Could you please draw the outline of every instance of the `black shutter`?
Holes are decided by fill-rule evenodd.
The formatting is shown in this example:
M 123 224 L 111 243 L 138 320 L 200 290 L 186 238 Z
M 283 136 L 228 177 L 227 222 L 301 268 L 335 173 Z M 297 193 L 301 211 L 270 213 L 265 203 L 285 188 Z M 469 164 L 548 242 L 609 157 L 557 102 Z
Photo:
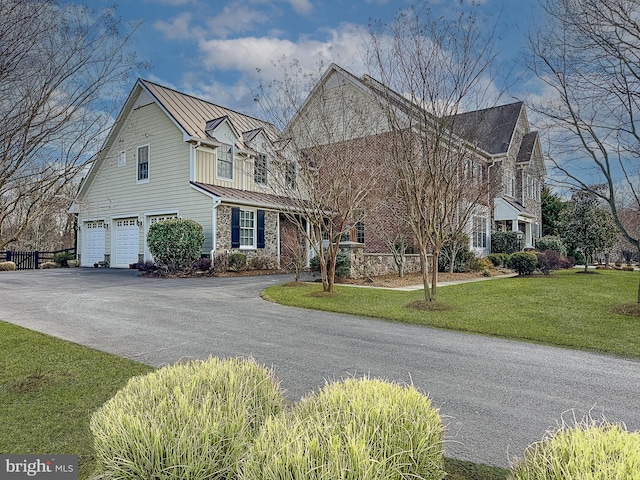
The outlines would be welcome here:
M 240 248 L 240 208 L 235 207 L 232 208 L 231 223 L 231 248 Z
M 265 210 L 257 210 L 257 248 L 265 248 Z

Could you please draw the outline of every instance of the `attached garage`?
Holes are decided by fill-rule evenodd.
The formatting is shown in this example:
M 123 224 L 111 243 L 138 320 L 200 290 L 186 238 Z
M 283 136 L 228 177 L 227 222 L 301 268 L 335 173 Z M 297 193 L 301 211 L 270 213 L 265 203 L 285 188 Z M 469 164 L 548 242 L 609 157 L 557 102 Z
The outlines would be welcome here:
M 105 261 L 105 225 L 103 221 L 84 222 L 83 234 L 84 232 L 83 250 L 81 256 L 81 261 L 83 266 L 93 266 L 96 262 Z
M 128 218 L 126 219 L 118 219 L 114 221 L 115 225 L 115 246 L 112 250 L 115 255 L 113 255 L 111 267 L 127 267 L 131 264 L 139 262 L 138 255 L 140 251 L 139 235 L 140 231 L 137 218 Z

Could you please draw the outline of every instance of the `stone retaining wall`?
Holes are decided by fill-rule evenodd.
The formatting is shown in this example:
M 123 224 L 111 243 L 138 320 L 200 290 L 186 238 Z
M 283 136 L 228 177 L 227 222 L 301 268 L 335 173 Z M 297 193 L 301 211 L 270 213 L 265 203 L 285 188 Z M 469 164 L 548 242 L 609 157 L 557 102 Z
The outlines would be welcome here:
M 397 268 L 392 254 L 368 253 L 364 253 L 364 244 L 353 242 L 342 242 L 340 245 L 340 251 L 349 257 L 350 267 L 350 278 L 366 278 L 372 276 L 377 276 L 391 274 L 397 274 Z M 406 260 L 405 273 L 417 273 L 421 272 L 420 257 L 416 254 L 406 255 Z

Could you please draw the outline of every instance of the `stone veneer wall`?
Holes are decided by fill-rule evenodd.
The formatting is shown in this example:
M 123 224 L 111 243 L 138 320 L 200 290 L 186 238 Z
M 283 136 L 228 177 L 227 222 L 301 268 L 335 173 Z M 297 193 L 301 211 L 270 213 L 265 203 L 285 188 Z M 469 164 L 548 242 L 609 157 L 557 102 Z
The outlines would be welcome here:
M 368 253 L 364 253 L 364 245 L 356 242 L 342 242 L 340 245 L 341 252 L 348 256 L 350 263 L 350 278 L 364 278 L 372 276 L 377 276 L 389 274 L 397 274 L 397 268 L 392 254 Z M 416 254 L 406 255 L 406 262 L 405 273 L 416 273 L 421 272 L 420 257 Z
M 265 248 L 257 249 L 231 249 L 231 216 L 232 206 L 221 205 L 216 208 L 217 213 L 216 238 L 216 254 L 227 252 L 232 253 L 241 253 L 247 256 L 247 261 L 254 257 L 268 257 L 272 259 L 274 263 L 274 267 L 279 267 L 278 260 L 278 212 L 265 210 Z

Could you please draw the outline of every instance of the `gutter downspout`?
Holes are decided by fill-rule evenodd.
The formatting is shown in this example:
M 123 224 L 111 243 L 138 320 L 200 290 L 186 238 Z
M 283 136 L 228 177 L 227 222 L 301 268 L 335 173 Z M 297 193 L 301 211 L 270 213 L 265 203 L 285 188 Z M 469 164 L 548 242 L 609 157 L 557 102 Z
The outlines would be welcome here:
M 494 220 L 494 210 L 495 206 L 492 200 L 491 170 L 491 168 L 495 166 L 495 162 L 493 160 L 491 164 L 487 167 L 488 185 L 488 191 L 487 196 L 488 204 L 490 215 L 490 224 L 488 230 L 488 236 L 487 241 L 488 251 L 490 252 L 492 251 L 491 238 L 491 233 L 493 230 Z
M 212 247 L 210 251 L 211 268 L 213 269 L 216 249 L 217 222 L 217 208 L 221 203 L 221 199 L 213 199 L 212 208 Z

